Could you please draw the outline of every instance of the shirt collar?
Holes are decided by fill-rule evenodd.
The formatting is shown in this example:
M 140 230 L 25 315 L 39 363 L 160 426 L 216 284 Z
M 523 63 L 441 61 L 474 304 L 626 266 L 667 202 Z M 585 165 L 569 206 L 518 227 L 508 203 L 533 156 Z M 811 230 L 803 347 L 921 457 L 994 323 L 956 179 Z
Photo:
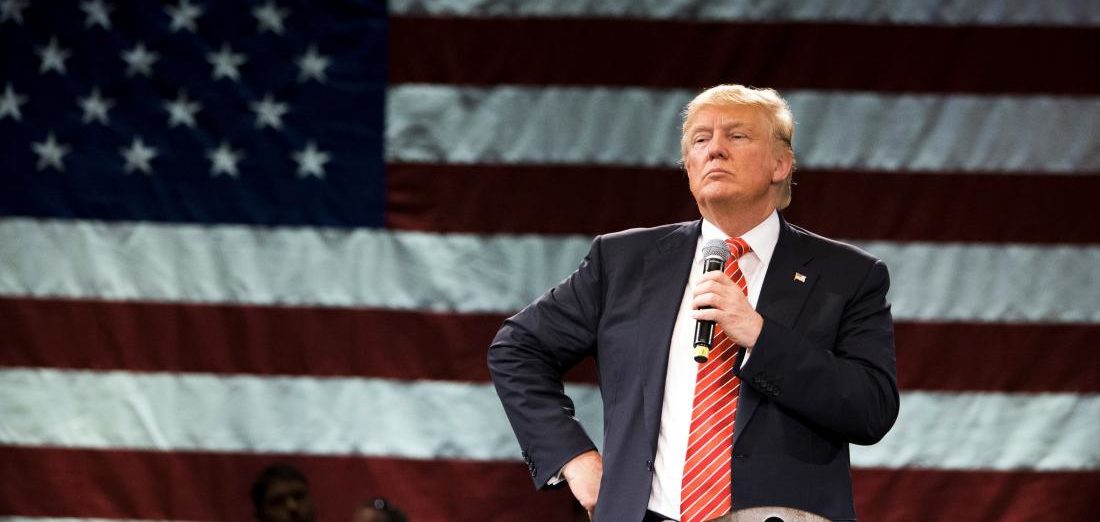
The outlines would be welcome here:
M 773 211 L 766 219 L 740 237 L 752 248 L 752 252 L 759 258 L 764 265 L 768 265 L 773 254 L 779 237 L 780 223 L 777 211 Z M 704 218 L 702 224 L 702 245 L 711 239 L 725 240 L 730 237 L 715 225 Z

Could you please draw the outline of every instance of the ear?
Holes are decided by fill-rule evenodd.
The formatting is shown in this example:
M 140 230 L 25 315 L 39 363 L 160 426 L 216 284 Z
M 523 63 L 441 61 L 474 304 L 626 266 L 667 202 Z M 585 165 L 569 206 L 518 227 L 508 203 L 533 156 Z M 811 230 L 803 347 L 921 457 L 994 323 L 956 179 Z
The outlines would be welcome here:
M 794 161 L 793 152 L 788 149 L 782 149 L 777 155 L 775 165 L 772 174 L 771 180 L 773 184 L 778 184 L 782 182 L 790 176 L 792 172 L 793 162 Z

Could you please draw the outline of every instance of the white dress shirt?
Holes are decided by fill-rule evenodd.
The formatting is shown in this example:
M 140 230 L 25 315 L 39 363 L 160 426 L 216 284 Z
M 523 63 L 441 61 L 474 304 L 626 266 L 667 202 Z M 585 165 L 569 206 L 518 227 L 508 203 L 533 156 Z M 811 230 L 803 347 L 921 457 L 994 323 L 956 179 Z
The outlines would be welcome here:
M 703 220 L 701 233 L 696 246 L 696 253 L 677 317 L 670 344 L 658 442 L 655 460 L 651 494 L 648 509 L 666 516 L 680 518 L 681 486 L 687 446 L 698 364 L 693 359 L 693 348 L 695 321 L 691 316 L 693 289 L 702 274 L 703 258 L 700 250 L 706 242 L 715 239 L 724 240 L 730 237 L 709 221 Z M 759 297 L 764 278 L 778 240 L 780 222 L 776 211 L 741 237 L 752 248 L 751 252 L 739 259 L 739 266 L 746 279 L 750 304 L 755 308 Z

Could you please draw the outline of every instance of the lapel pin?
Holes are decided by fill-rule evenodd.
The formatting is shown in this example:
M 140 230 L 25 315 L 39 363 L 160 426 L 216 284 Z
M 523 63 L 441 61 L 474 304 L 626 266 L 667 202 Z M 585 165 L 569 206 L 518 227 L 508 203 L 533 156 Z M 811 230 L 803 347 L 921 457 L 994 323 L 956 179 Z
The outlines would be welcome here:
M 804 274 L 797 272 L 793 275 L 794 280 L 795 280 L 801 283 L 805 283 L 807 278 Z

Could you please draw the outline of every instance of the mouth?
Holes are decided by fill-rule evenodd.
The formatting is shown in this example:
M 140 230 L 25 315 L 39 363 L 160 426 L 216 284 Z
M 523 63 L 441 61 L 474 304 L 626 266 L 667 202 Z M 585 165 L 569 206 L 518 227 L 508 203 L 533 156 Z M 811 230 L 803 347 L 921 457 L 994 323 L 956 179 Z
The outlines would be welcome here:
M 723 175 L 732 176 L 732 172 L 719 168 L 713 168 L 708 170 L 704 174 L 704 179 L 708 178 L 714 175 L 718 175 L 719 176 Z

